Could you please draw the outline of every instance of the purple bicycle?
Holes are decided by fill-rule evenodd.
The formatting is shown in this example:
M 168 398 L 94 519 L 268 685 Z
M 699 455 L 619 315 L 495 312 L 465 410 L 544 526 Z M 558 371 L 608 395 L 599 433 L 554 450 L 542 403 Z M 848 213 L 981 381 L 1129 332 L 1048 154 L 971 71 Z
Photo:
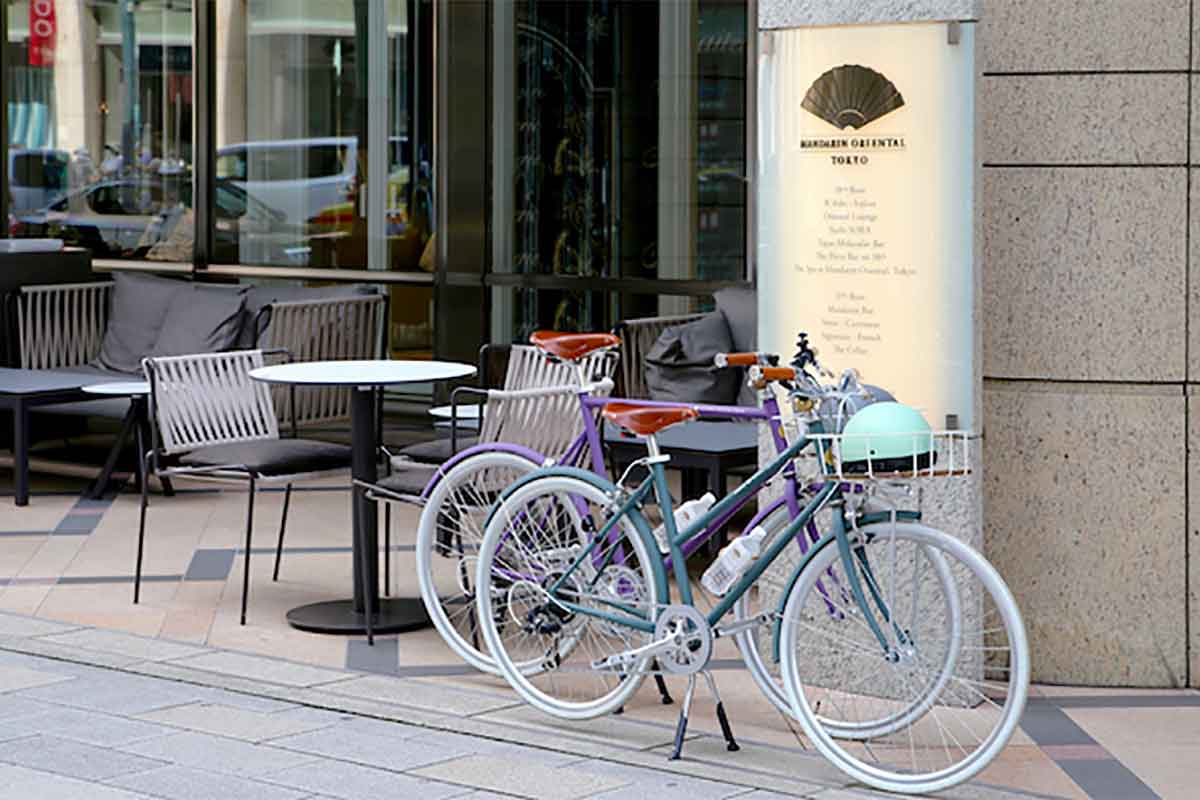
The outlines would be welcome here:
M 422 599 L 435 626 L 451 649 L 473 667 L 495 675 L 499 671 L 480 637 L 476 621 L 473 582 L 484 525 L 492 505 L 502 492 L 522 477 L 550 463 L 582 467 L 607 477 L 598 412 L 610 402 L 611 380 L 594 381 L 582 364 L 594 364 L 597 353 L 615 351 L 621 342 L 614 335 L 537 332 L 530 339 L 549 358 L 576 366 L 577 384 L 567 389 L 577 400 L 579 432 L 562 453 L 546 453 L 518 444 L 490 443 L 466 449 L 444 465 L 422 495 L 423 505 L 416 541 L 417 572 Z M 788 447 L 779 423 L 780 410 L 774 394 L 764 387 L 760 407 L 639 401 L 639 405 L 657 405 L 667 408 L 688 407 L 703 419 L 777 423 L 770 425 L 774 445 L 780 453 Z M 811 486 L 797 478 L 794 463 L 782 471 L 782 494 L 761 506 L 746 530 L 762 525 L 771 539 L 799 514 L 819 484 Z M 778 676 L 776 660 L 769 647 L 763 652 L 754 636 L 739 638 L 756 682 L 778 708 L 789 714 L 789 705 Z M 757 493 L 752 493 L 685 543 L 681 549 L 686 558 L 698 550 L 727 524 Z M 750 366 L 765 361 L 757 353 L 719 355 L 717 366 Z M 734 614 L 750 620 L 757 612 L 755 599 L 749 594 L 740 600 Z M 562 395 L 563 387 L 512 392 L 513 399 Z M 816 521 L 797 540 L 801 552 L 821 536 Z M 528 424 L 552 426 L 563 422 L 527 413 Z M 670 701 L 662 686 L 664 702 Z

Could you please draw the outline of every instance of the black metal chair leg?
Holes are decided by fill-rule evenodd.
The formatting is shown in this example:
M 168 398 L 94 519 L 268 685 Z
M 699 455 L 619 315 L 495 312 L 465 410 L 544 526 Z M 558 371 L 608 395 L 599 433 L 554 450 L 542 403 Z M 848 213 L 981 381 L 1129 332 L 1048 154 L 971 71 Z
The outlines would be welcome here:
M 273 573 L 273 581 L 278 581 L 286 525 L 292 488 L 292 483 L 286 485 L 280 526 L 277 543 Z
M 140 582 L 142 571 L 147 504 L 148 500 L 147 491 L 147 481 L 143 478 L 141 485 L 139 530 L 135 572 L 134 603 L 138 604 L 140 597 Z M 141 473 L 145 475 L 147 468 L 144 453 L 138 453 L 138 460 Z
M 248 502 L 246 528 L 246 535 L 244 555 L 244 572 L 241 605 L 240 623 L 244 626 L 246 622 L 250 567 L 253 520 L 254 502 L 256 491 L 256 481 L 252 475 L 249 480 Z
M 385 503 L 384 508 L 384 574 L 383 595 L 390 598 L 390 564 L 392 556 L 391 541 L 391 503 Z

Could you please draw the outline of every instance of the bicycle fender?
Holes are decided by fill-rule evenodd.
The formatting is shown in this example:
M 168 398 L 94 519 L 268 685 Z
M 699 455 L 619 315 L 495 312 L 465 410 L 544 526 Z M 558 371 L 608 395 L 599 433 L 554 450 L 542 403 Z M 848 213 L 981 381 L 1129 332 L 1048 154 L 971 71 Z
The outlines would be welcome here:
M 618 492 L 618 487 L 610 481 L 588 470 L 577 467 L 563 465 L 546 467 L 537 470 L 519 479 L 507 488 L 490 510 L 484 526 L 486 531 L 500 505 L 519 489 L 534 480 L 552 476 L 573 478 L 589 484 L 607 493 Z M 654 574 L 659 591 L 656 603 L 660 605 L 670 604 L 669 588 L 663 559 L 653 557 L 658 551 L 657 544 L 653 538 L 650 525 L 638 508 L 632 506 L 626 514 L 651 557 L 649 565 Z

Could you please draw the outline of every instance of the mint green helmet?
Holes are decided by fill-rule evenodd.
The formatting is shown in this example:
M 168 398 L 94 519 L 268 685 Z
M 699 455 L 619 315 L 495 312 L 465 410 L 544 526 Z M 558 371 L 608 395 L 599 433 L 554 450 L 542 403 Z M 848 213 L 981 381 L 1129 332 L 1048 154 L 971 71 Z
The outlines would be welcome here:
M 934 458 L 934 447 L 931 427 L 920 412 L 909 406 L 896 402 L 876 402 L 855 413 L 844 426 L 840 452 L 844 471 L 854 473 L 867 473 L 869 464 L 872 472 L 912 471 L 915 463 L 918 469 L 929 467 Z

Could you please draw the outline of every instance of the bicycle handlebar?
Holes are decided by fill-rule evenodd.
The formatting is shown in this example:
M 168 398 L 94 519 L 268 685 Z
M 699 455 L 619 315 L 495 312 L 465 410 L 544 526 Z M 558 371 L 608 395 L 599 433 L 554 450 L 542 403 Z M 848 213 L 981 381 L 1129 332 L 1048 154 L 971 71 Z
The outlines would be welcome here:
M 747 367 L 756 365 L 766 363 L 766 355 L 753 352 L 734 352 L 732 353 L 717 353 L 714 358 L 714 363 L 716 367 L 721 368 L 737 366 L 740 367 Z

